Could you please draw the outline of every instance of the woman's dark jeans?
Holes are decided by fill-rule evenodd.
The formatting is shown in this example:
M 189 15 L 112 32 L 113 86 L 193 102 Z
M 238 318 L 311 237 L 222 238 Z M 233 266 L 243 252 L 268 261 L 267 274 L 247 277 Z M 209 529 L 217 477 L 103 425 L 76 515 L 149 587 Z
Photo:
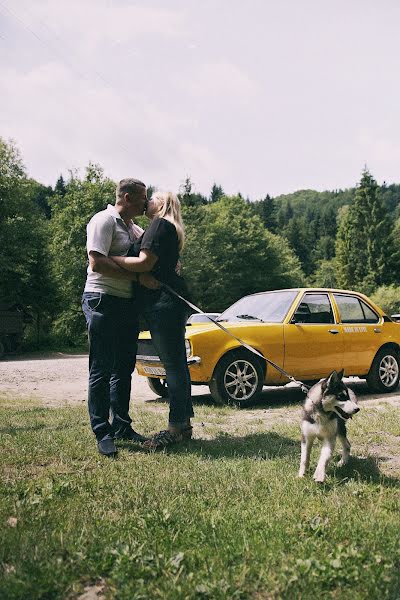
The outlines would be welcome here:
M 139 329 L 138 322 L 137 310 L 132 300 L 95 292 L 84 292 L 82 299 L 82 308 L 86 319 L 90 346 L 89 359 L 89 373 L 88 406 L 91 425 L 97 439 L 101 440 L 107 437 L 122 436 L 132 421 L 129 415 L 129 405 L 131 389 L 131 376 L 135 366 L 138 334 Z M 110 411 L 112 419 L 109 423 Z
M 170 407 L 169 416 L 169 425 L 180 428 L 186 426 L 189 419 L 194 416 L 191 395 L 191 383 L 186 354 L 185 341 L 185 326 L 188 315 L 187 310 L 181 302 L 171 298 L 168 292 L 162 292 L 159 301 L 144 308 L 144 315 L 149 327 L 152 340 L 160 358 L 165 367 Z

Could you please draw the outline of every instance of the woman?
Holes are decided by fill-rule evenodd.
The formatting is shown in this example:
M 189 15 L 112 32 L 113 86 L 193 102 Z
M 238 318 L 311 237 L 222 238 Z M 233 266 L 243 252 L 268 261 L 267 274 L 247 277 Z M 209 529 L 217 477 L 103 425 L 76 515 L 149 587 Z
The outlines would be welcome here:
M 142 444 L 146 447 L 159 449 L 192 437 L 192 428 L 190 419 L 194 416 L 191 398 L 191 387 L 190 376 L 186 358 L 185 337 L 185 325 L 189 313 L 185 304 L 162 286 L 158 291 L 141 286 L 137 289 L 140 305 L 140 310 L 147 322 L 154 345 L 165 367 L 170 405 L 168 428 Z M 152 222 L 141 238 L 136 241 L 128 253 L 134 256 L 110 257 L 124 269 L 138 273 L 138 279 L 140 283 L 140 273 L 149 272 L 162 283 L 166 284 L 184 297 L 187 297 L 187 291 L 183 278 L 178 275 L 176 270 L 180 252 L 184 245 L 184 232 L 179 199 L 171 192 L 160 192 L 153 195 L 147 206 L 146 215 Z

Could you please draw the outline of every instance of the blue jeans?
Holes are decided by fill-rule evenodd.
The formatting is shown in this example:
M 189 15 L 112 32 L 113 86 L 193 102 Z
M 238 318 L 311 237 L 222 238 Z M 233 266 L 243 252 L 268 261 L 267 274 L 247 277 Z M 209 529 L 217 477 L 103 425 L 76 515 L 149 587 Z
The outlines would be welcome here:
M 137 311 L 132 300 L 95 292 L 83 292 L 82 307 L 86 320 L 90 345 L 89 358 L 89 373 L 88 406 L 91 426 L 97 440 L 122 435 L 126 429 L 130 427 L 132 421 L 129 415 L 129 405 L 131 389 L 131 376 L 135 366 L 137 343 L 139 329 Z M 112 419 L 109 423 L 110 410 Z
M 185 326 L 188 314 L 181 302 L 171 297 L 168 292 L 162 291 L 158 301 L 150 305 L 145 303 L 143 312 L 149 327 L 152 340 L 160 358 L 165 367 L 170 407 L 169 416 L 169 425 L 180 428 L 186 426 L 189 419 L 194 416 L 191 395 L 191 383 L 189 369 L 187 363 L 185 343 Z

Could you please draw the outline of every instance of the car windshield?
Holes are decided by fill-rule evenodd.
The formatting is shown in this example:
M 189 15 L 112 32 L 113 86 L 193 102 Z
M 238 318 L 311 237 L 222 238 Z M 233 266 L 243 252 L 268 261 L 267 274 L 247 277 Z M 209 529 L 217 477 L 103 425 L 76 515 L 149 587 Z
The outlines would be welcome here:
M 194 314 L 190 316 L 189 321 L 189 322 L 193 323 L 202 322 L 211 322 L 209 318 L 210 316 L 212 320 L 213 319 L 216 319 L 219 315 L 219 313 L 216 314 L 210 313 L 208 315 L 204 314 Z
M 258 320 L 273 323 L 278 323 L 283 321 L 290 307 L 299 290 L 284 290 L 252 295 L 244 297 L 223 312 L 217 321 L 231 321 Z

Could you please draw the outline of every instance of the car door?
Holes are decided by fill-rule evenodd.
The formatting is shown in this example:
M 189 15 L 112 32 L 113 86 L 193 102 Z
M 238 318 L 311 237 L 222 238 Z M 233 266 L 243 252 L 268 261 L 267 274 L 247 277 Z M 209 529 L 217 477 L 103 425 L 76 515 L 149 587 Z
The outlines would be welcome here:
M 342 293 L 334 293 L 334 298 L 337 305 L 341 324 L 343 329 L 344 350 L 343 359 L 343 365 L 346 375 L 364 375 L 368 372 L 374 357 L 381 344 L 380 339 L 382 336 L 381 317 L 375 313 L 375 311 L 362 300 L 355 295 Z
M 285 352 L 284 367 L 286 371 L 297 378 L 312 379 L 323 377 L 335 369 L 340 371 L 343 361 L 343 335 L 342 326 L 337 323 L 330 296 L 328 292 L 306 292 L 301 299 L 290 323 L 284 324 L 284 332 Z

